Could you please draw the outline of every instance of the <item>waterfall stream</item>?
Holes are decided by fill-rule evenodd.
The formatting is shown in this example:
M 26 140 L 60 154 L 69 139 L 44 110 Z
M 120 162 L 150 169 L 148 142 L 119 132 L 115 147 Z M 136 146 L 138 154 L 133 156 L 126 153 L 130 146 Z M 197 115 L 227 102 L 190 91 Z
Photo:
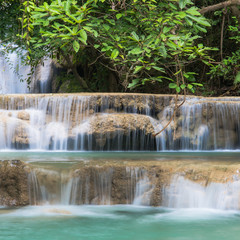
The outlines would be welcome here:
M 42 65 L 38 65 L 35 69 L 33 76 L 31 76 L 31 83 L 28 85 L 27 81 L 26 81 L 29 76 L 31 70 L 30 66 L 23 64 L 22 58 L 25 52 L 20 50 L 10 53 L 1 54 L 2 53 L 7 51 L 0 45 L 0 90 L 0 94 L 31 93 L 46 93 L 51 91 L 51 81 L 53 70 L 52 63 L 50 59 L 45 60 Z
M 240 181 L 233 176 L 234 181 L 218 182 L 209 182 L 206 186 L 200 182 L 192 181 L 177 175 L 173 176 L 169 186 L 162 183 L 160 189 L 155 185 L 159 185 L 159 179 L 146 169 L 138 167 L 109 167 L 105 168 L 97 167 L 84 167 L 74 170 L 52 170 L 40 168 L 33 169 L 28 175 L 29 197 L 31 205 L 44 205 L 48 204 L 53 205 L 59 204 L 64 205 L 71 205 L 94 204 L 100 205 L 123 204 L 128 204 L 149 206 L 152 205 L 174 208 L 188 208 L 234 210 L 240 209 Z
M 238 210 L 240 206 L 240 180 L 231 181 L 224 183 L 218 183 L 212 182 L 205 186 L 201 185 L 200 183 L 196 183 L 185 178 L 181 176 L 175 176 L 172 180 L 171 185 L 165 188 L 163 198 L 163 205 L 173 208 L 207 208 L 227 210 Z
M 68 95 L 5 95 L 0 97 L 0 136 L 2 140 L 0 144 L 0 149 L 63 150 L 91 150 L 110 151 L 115 150 L 119 151 L 126 150 L 156 150 L 160 151 L 175 150 L 201 150 L 236 149 L 240 148 L 240 139 L 239 135 L 240 123 L 239 119 L 240 113 L 238 99 L 226 99 L 222 102 L 217 102 L 213 99 L 200 99 L 190 98 L 180 110 L 175 121 L 170 124 L 166 131 L 155 138 L 152 136 L 164 126 L 173 110 L 169 105 L 174 98 L 170 97 L 145 95 L 118 94 L 112 95 L 70 94 Z
M 118 182 L 117 172 L 115 173 L 113 168 L 102 169 L 97 167 L 95 168 L 88 168 L 76 170 L 74 172 L 70 171 L 47 170 L 41 168 L 33 169 L 28 175 L 29 197 L 31 205 L 54 204 L 70 205 L 91 204 L 97 204 L 106 205 L 119 203 L 124 204 L 145 205 L 149 206 L 150 204 L 151 194 L 154 186 L 150 181 L 148 177 L 148 172 L 139 168 L 133 168 L 127 167 L 122 169 L 122 174 L 126 177 L 123 180 L 122 184 Z M 120 192 L 115 192 L 117 188 Z

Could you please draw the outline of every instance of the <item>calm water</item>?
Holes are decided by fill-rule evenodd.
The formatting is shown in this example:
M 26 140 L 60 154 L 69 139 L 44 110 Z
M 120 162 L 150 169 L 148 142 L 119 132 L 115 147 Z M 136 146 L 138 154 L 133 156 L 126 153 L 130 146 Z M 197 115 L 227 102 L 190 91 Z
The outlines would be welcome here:
M 98 239 L 109 240 L 126 240 L 124 239 L 133 240 L 172 240 L 176 239 L 181 240 L 203 240 L 225 240 L 229 239 L 234 240 L 238 240 L 240 232 L 240 213 L 234 212 L 201 209 L 173 210 L 159 208 L 145 207 L 138 207 L 126 205 L 119 205 L 117 206 L 54 206 L 32 207 L 27 207 L 1 214 L 0 219 L 0 239 L 35 240 L 67 240 L 83 239 L 94 240 Z
M 123 160 L 125 161 L 130 160 L 144 160 L 142 161 L 149 160 L 159 161 L 172 160 L 188 160 L 195 161 L 193 160 L 212 161 L 223 161 L 240 162 L 240 150 L 235 151 L 211 151 L 207 152 L 200 151 L 188 152 L 184 151 L 156 152 L 96 152 L 58 151 L 38 151 L 40 152 L 32 151 L 0 151 L 0 160 L 11 160 L 15 159 L 22 160 L 28 162 L 72 162 L 99 160 L 117 160 L 115 161 Z
M 147 207 L 143 207 L 127 205 L 103 206 L 63 206 L 48 205 L 46 206 L 32 206 L 16 209 L 12 209 L 0 208 L 0 239 L 6 240 L 77 240 L 111 240 L 176 240 L 235 240 L 239 240 L 240 230 L 240 211 L 227 211 L 208 209 L 174 209 Z M 132 160 L 153 160 L 157 161 L 166 160 L 183 160 L 221 161 L 238 162 L 240 159 L 240 152 L 198 152 L 192 153 L 182 152 L 160 153 L 122 153 L 120 152 L 110 153 L 59 152 L 0 152 L 0 160 L 11 159 L 19 159 L 27 162 L 44 163 L 72 163 L 80 161 L 99 161 L 103 160 L 107 161 Z

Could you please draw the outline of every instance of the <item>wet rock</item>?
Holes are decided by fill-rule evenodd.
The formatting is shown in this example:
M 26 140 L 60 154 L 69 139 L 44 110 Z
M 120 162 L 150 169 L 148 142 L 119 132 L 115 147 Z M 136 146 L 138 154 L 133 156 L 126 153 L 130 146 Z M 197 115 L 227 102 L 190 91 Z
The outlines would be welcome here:
M 20 111 L 19 113 L 18 111 L 17 118 L 18 118 L 22 120 L 29 121 L 30 119 L 30 114 L 29 113 L 24 111 Z
M 4 161 L 0 161 L 0 175 L 1 176 L 0 181 L 0 205 L 9 206 L 23 206 L 29 204 L 28 187 L 28 172 L 25 164 L 22 162 L 18 160 L 12 160 L 6 161 L 8 160 Z

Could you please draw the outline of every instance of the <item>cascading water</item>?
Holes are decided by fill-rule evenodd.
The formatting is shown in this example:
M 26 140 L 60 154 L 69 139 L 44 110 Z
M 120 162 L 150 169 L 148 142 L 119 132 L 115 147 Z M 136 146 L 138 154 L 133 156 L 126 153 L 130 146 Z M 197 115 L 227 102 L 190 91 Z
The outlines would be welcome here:
M 196 183 L 186 179 L 181 176 L 175 176 L 172 181 L 170 185 L 164 189 L 163 201 L 163 205 L 168 207 L 175 208 L 208 208 L 228 210 L 238 210 L 240 207 L 240 180 L 231 181 L 224 183 L 216 183 L 212 182 L 205 186 L 201 185 L 200 183 Z
M 54 204 L 70 205 L 91 204 L 114 204 L 119 203 L 123 204 L 150 205 L 151 196 L 154 186 L 149 180 L 147 171 L 138 167 L 128 167 L 118 170 L 111 167 L 105 169 L 96 167 L 92 167 L 88 168 L 83 168 L 73 171 L 50 170 L 39 168 L 31 170 L 28 175 L 29 197 L 31 205 Z M 118 182 L 119 174 L 123 174 L 124 178 L 122 184 Z
M 206 100 L 202 99 L 189 98 L 179 111 L 176 118 L 164 132 L 156 137 L 152 136 L 166 124 L 173 111 L 171 104 L 173 97 L 123 94 L 101 95 L 81 94 L 70 94 L 68 95 L 36 95 L 20 96 L 16 95 L 4 96 L 0 97 L 0 116 L 1 120 L 0 129 L 1 142 L 0 149 L 79 150 L 98 150 L 102 151 L 123 150 L 165 150 L 204 150 L 233 149 L 240 148 L 240 139 L 239 135 L 240 123 L 239 118 L 240 112 L 238 99 L 226 99 L 220 104 L 213 99 Z
M 31 76 L 31 82 L 29 86 L 26 80 L 29 76 L 30 70 L 30 66 L 24 65 L 22 62 L 22 58 L 25 52 L 18 49 L 17 51 L 10 53 L 2 53 L 5 52 L 4 48 L 0 46 L 0 94 L 28 93 L 47 93 L 51 91 L 51 81 L 53 70 L 52 61 L 49 59 L 45 60 L 42 65 L 38 65 L 35 69 L 33 76 Z

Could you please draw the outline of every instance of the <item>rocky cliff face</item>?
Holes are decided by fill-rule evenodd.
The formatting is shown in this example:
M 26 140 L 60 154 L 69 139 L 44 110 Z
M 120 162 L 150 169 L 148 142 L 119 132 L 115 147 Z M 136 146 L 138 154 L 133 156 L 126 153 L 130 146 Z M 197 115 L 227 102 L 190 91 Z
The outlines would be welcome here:
M 13 160 L 11 161 L 0 161 L 0 205 L 11 206 L 21 206 L 28 205 L 29 203 L 28 179 L 28 167 L 22 162 L 18 160 Z

